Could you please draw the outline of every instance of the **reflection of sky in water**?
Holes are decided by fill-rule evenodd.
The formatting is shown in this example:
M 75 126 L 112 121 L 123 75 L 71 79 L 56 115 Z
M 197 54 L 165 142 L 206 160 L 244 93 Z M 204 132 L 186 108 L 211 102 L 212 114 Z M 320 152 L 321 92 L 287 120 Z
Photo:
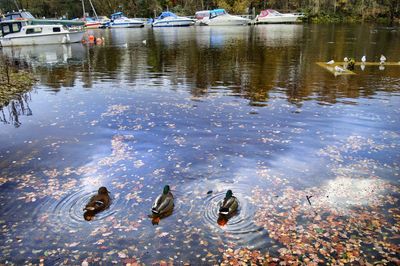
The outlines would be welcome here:
M 384 192 L 384 181 L 377 179 L 361 179 L 353 178 L 337 177 L 336 179 L 328 181 L 324 188 L 325 194 L 321 196 L 321 198 L 317 199 L 317 204 L 323 205 L 327 205 L 332 208 L 344 209 L 345 210 L 355 206 L 360 206 L 364 205 L 367 206 L 374 203 L 379 200 L 379 198 Z
M 278 196 L 288 185 L 300 190 L 315 186 L 330 195 L 328 203 L 349 206 L 370 202 L 366 190 L 387 182 L 398 183 L 399 139 L 399 72 L 389 67 L 384 71 L 368 68 L 361 74 L 351 77 L 335 77 L 315 65 L 313 60 L 333 56 L 329 47 L 312 46 L 315 37 L 308 28 L 300 25 L 283 25 L 280 32 L 275 24 L 233 29 L 206 27 L 162 30 L 142 29 L 93 31 L 106 37 L 106 45 L 86 47 L 82 45 L 24 48 L 3 51 L 6 55 L 27 58 L 35 63 L 34 74 L 40 79 L 30 95 L 29 105 L 33 115 L 20 117 L 21 126 L 0 125 L 1 209 L 7 229 L 7 238 L 23 237 L 23 244 L 6 244 L 10 247 L 2 249 L 5 258 L 12 258 L 21 263 L 62 246 L 68 251 L 79 249 L 78 264 L 91 253 L 95 257 L 108 251 L 110 258 L 118 260 L 123 257 L 119 252 L 142 258 L 147 263 L 176 256 L 176 261 L 217 262 L 220 257 L 219 248 L 250 245 L 265 250 L 275 245 L 264 230 L 252 222 L 257 207 L 251 199 L 254 188 L 271 189 Z M 106 185 L 112 193 L 113 205 L 92 223 L 86 223 L 81 216 L 81 208 L 99 185 Z M 152 202 L 167 182 L 176 198 L 176 207 L 173 215 L 161 221 L 159 227 L 153 227 L 147 218 Z M 215 207 L 229 187 L 239 196 L 242 209 L 226 228 L 217 227 Z M 396 55 L 400 47 L 388 45 L 388 57 Z M 48 261 L 70 256 L 56 252 Z M 350 50 L 346 47 L 333 53 L 338 57 Z M 321 27 L 322 42 L 326 44 L 325 28 Z M 379 176 L 379 182 L 372 179 L 373 174 Z M 312 42 L 302 36 L 309 34 Z M 18 253 L 22 248 L 24 255 Z

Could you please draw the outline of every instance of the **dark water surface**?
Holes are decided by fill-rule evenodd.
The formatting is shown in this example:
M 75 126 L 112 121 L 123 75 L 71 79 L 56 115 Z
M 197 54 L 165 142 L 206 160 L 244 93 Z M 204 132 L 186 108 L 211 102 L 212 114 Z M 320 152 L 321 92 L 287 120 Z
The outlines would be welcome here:
M 96 36 L 103 35 L 106 41 L 103 46 L 72 45 L 4 48 L 0 52 L 11 58 L 28 63 L 38 81 L 34 88 L 21 99 L 1 108 L 0 141 L 0 222 L 1 232 L 0 263 L 11 262 L 20 265 L 27 262 L 39 263 L 40 258 L 47 264 L 80 264 L 84 260 L 107 264 L 139 261 L 147 265 L 159 261 L 190 262 L 194 265 L 219 263 L 223 258 L 223 252 L 229 248 L 250 248 L 279 257 L 286 242 L 271 235 L 271 227 L 260 221 L 262 211 L 293 189 L 291 195 L 312 192 L 317 203 L 318 192 L 330 200 L 319 199 L 324 208 L 339 208 L 343 216 L 351 217 L 353 208 L 365 208 L 364 214 L 374 208 L 390 211 L 390 206 L 378 202 L 389 195 L 395 207 L 399 199 L 400 125 L 400 66 L 368 66 L 362 71 L 358 65 L 354 75 L 336 76 L 314 63 L 334 59 L 341 62 L 344 56 L 359 58 L 365 54 L 369 61 L 378 61 L 382 53 L 391 62 L 400 62 L 400 29 L 371 25 L 264 25 L 253 27 L 210 27 L 93 31 Z M 163 184 L 169 184 L 175 197 L 175 212 L 155 227 L 148 218 L 153 201 L 162 190 Z M 83 218 L 83 207 L 99 186 L 106 186 L 112 193 L 112 206 L 88 223 Z M 222 228 L 217 223 L 217 206 L 228 188 L 240 199 L 240 212 Z M 398 231 L 399 216 L 386 214 L 389 224 Z M 297 205 L 310 208 L 304 196 Z M 378 260 L 399 255 L 384 256 L 381 252 L 373 258 Z M 292 204 L 290 200 L 282 200 L 278 208 Z

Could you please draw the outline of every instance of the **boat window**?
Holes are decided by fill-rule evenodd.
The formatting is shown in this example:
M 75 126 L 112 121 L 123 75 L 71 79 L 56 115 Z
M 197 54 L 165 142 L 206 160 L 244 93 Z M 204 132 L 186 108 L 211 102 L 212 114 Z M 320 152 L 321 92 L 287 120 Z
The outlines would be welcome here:
M 11 29 L 10 31 L 10 25 L 7 24 L 2 26 L 2 30 L 3 36 L 4 36 L 9 33 L 10 33 Z
M 20 14 L 23 16 L 21 17 L 28 19 L 34 19 L 34 16 L 29 12 L 24 12 Z
M 34 28 L 29 28 L 26 30 L 26 34 L 35 34 L 40 33 L 42 32 L 42 28 L 36 27 Z
M 116 15 L 112 15 L 112 19 L 118 19 L 122 18 L 122 14 L 114 14 Z
M 53 32 L 61 32 L 61 28 L 59 27 L 53 27 Z
M 15 32 L 19 32 L 21 27 L 21 24 L 19 23 L 13 23 L 12 26 L 12 31 Z
M 18 19 L 23 17 L 19 14 L 8 14 L 4 17 L 6 17 L 6 20 L 13 20 Z

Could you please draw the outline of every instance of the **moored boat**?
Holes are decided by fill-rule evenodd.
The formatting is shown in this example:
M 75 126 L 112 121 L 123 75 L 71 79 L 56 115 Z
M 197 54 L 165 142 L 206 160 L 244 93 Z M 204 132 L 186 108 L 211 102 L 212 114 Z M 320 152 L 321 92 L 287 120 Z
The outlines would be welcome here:
M 171 12 L 167 11 L 166 12 L 162 12 L 160 16 L 156 18 L 154 22 L 152 24 L 153 27 L 170 27 L 187 26 L 191 26 L 195 24 L 195 20 L 185 17 L 181 17 Z
M 0 21 L 5 22 L 3 21 L 18 20 L 23 20 L 28 21 L 29 24 L 34 25 L 64 25 L 70 27 L 79 27 L 84 25 L 83 21 L 76 20 L 54 19 L 41 19 L 35 18 L 30 12 L 23 10 L 25 11 L 9 12 L 5 15 L 3 19 L 0 18 Z
M 82 20 L 85 22 L 85 28 L 90 29 L 96 29 L 101 27 L 103 23 L 101 21 L 94 19 L 90 17 L 86 17 Z
M 200 25 L 215 26 L 233 26 L 248 25 L 250 21 L 249 19 L 238 16 L 231 15 L 227 13 L 224 9 L 217 9 L 209 11 L 209 16 L 204 17 L 201 21 Z
M 109 22 L 105 23 L 105 27 L 114 28 L 133 28 L 144 27 L 144 22 L 139 20 L 128 18 L 121 12 L 118 12 L 111 15 L 111 19 Z
M 197 11 L 195 14 L 195 19 L 198 20 L 202 20 L 204 18 L 209 16 L 210 12 L 210 10 L 203 10 L 201 11 Z
M 64 25 L 52 24 L 46 25 L 44 24 L 40 25 L 32 24 L 27 20 L 8 20 L 0 22 L 0 29 L 2 36 L 0 39 L 0 46 L 8 46 L 31 45 L 54 44 L 64 44 L 80 42 L 84 34 L 84 31 L 79 29 L 73 30 Z
M 264 10 L 256 17 L 255 22 L 256 24 L 267 23 L 292 23 L 301 22 L 301 18 L 305 17 L 304 16 L 303 14 L 299 13 L 281 13 L 275 10 L 271 9 L 266 9 L 268 10 Z

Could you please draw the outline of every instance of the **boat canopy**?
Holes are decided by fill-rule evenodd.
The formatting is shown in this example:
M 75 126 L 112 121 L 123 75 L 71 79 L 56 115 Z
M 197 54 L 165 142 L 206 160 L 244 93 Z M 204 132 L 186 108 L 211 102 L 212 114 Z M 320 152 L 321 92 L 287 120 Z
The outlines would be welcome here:
M 195 18 L 198 19 L 203 19 L 204 17 L 208 17 L 210 13 L 210 11 L 208 10 L 203 10 L 201 11 L 197 11 L 195 14 Z
M 96 22 L 96 20 L 94 18 L 90 17 L 84 17 L 83 20 L 87 22 Z
M 3 19 L 0 18 L 0 21 L 12 20 L 27 19 L 32 19 L 36 18 L 29 12 L 25 11 L 21 11 L 17 12 L 11 12 L 7 13 Z
M 111 18 L 112 20 L 120 18 L 124 16 L 123 12 L 117 12 L 113 14 L 111 14 Z
M 156 18 L 159 19 L 163 19 L 167 17 L 170 17 L 177 18 L 178 16 L 171 12 L 167 11 L 166 12 L 162 12 L 159 17 Z
M 271 9 L 266 9 L 268 10 L 262 10 L 260 13 L 260 17 L 265 17 L 269 15 L 279 16 L 283 15 L 282 14 L 275 10 Z
M 225 9 L 213 9 L 215 10 L 211 10 L 210 13 L 210 18 L 211 18 L 221 15 L 226 14 L 226 13 Z

